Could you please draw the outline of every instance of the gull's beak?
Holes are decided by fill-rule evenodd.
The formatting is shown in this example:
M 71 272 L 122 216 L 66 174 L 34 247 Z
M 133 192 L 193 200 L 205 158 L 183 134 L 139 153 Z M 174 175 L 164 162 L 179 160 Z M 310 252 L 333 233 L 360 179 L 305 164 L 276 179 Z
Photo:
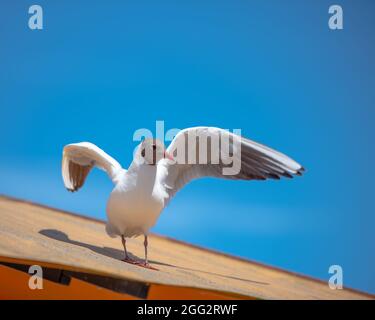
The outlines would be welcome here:
M 166 151 L 164 151 L 164 158 L 168 159 L 172 161 L 174 161 L 174 160 L 173 156 Z

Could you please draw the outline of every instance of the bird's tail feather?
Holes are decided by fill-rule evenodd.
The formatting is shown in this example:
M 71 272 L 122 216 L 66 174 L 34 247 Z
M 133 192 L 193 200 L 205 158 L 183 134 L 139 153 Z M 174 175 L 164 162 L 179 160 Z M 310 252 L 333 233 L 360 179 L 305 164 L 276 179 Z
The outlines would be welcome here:
M 107 223 L 105 227 L 106 232 L 111 238 L 115 238 L 117 235 L 117 233 L 113 226 L 108 222 Z

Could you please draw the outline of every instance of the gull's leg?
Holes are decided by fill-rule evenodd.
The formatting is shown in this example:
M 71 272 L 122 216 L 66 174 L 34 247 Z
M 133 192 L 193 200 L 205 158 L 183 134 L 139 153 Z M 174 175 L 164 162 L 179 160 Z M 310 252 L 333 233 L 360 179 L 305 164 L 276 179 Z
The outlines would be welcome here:
M 146 233 L 144 236 L 144 242 L 145 258 L 144 262 L 141 262 L 133 259 L 129 257 L 126 247 L 126 240 L 124 236 L 121 236 L 121 238 L 124 250 L 125 256 L 125 257 L 122 261 L 132 264 L 144 267 L 149 269 L 156 270 L 158 270 L 157 269 L 149 265 L 147 256 L 147 252 L 148 240 Z
M 124 260 L 125 261 L 129 260 L 129 258 L 126 247 L 126 240 L 124 236 L 122 235 L 121 237 L 122 243 L 124 250 L 125 255 Z
M 144 265 L 147 266 L 148 266 L 147 250 L 148 242 L 148 238 L 146 234 L 144 234 L 144 246 L 145 256 Z
M 155 268 L 149 264 L 147 254 L 148 242 L 148 238 L 147 234 L 144 234 L 144 245 L 145 259 L 142 265 L 143 267 L 153 270 L 157 270 L 155 271 L 159 270 Z
M 122 234 L 121 238 L 124 250 L 125 256 L 123 260 L 122 261 L 133 264 L 138 265 L 142 264 L 139 261 L 135 260 L 129 256 L 127 251 L 126 244 L 126 240 L 124 236 Z

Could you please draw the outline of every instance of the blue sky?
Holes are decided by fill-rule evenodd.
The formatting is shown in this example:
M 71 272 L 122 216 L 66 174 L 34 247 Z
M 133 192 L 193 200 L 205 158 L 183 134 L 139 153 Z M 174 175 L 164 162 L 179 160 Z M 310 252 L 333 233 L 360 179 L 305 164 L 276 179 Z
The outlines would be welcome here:
M 375 62 L 373 1 L 336 1 L 344 9 L 344 30 L 334 32 L 328 28 L 328 8 L 332 1 L 127 1 L 37 1 L 44 8 L 44 30 L 35 31 L 28 29 L 28 8 L 34 1 L 7 1 L 1 4 L 0 35 L 0 193 L 26 199 L 83 214 L 104 219 L 106 200 L 113 185 L 103 172 L 93 171 L 81 192 L 72 195 L 64 190 L 60 170 L 62 146 L 70 142 L 91 141 L 120 161 L 125 167 L 129 165 L 136 142 L 131 141 L 134 131 L 142 127 L 155 131 L 155 121 L 164 120 L 166 129 L 205 125 L 242 130 L 243 135 L 288 154 L 308 168 L 305 177 L 285 181 L 243 182 L 205 179 L 191 183 L 180 192 L 164 212 L 153 231 L 193 243 L 327 280 L 329 265 L 340 264 L 344 271 L 344 285 L 375 293 L 375 219 L 373 159 L 375 155 L 374 143 Z

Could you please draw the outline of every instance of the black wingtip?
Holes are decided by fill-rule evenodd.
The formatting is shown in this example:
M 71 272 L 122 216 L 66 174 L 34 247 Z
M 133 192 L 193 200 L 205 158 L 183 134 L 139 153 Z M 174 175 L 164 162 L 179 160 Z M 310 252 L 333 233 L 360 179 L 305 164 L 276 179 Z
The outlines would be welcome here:
M 292 179 L 293 179 L 293 176 L 287 172 L 283 172 L 282 175 L 287 178 Z
M 276 174 L 269 173 L 267 177 L 271 179 L 278 180 L 280 180 L 280 176 L 279 176 Z
M 298 171 L 297 169 L 296 175 L 301 176 L 302 176 L 305 171 L 306 171 L 304 167 L 301 167 Z

